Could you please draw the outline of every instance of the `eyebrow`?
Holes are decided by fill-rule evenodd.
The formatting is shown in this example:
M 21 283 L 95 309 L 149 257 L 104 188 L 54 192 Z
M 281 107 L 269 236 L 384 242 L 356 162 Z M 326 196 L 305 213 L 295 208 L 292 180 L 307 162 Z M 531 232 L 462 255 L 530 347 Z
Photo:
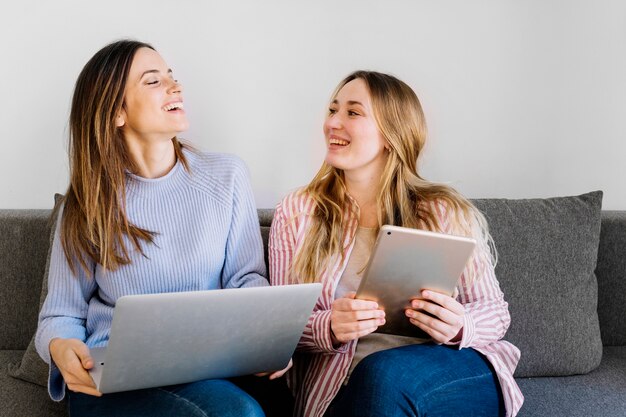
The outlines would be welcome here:
M 365 107 L 361 102 L 352 100 L 350 100 L 346 102 L 348 103 L 346 104 L 351 105 L 359 105 L 363 107 Z M 336 99 L 335 98 L 332 102 L 332 104 L 339 104 L 338 100 Z
M 140 77 L 141 80 L 146 74 L 155 73 L 160 73 L 160 71 L 156 69 L 152 69 L 150 70 L 144 71 Z M 167 73 L 170 74 L 172 74 L 173 71 L 170 69 L 168 69 Z

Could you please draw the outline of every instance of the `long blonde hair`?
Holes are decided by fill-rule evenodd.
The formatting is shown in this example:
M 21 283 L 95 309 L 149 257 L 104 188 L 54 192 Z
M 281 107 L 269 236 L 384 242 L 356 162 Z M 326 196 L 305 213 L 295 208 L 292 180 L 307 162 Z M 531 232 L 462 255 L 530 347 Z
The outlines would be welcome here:
M 378 227 L 386 224 L 444 232 L 444 228 L 433 208 L 438 205 L 453 214 L 447 231 L 455 234 L 478 237 L 492 249 L 492 260 L 495 264 L 495 249 L 484 217 L 475 206 L 450 186 L 427 181 L 420 176 L 417 169 L 417 162 L 426 142 L 427 130 L 423 110 L 415 93 L 408 85 L 391 75 L 369 71 L 356 71 L 340 82 L 333 94 L 331 102 L 346 84 L 355 79 L 362 79 L 368 88 L 377 125 L 389 148 L 388 157 L 381 177 L 377 202 Z M 300 191 L 313 199 L 315 203 L 312 215 L 312 221 L 300 249 L 294 258 L 293 273 L 305 282 L 318 281 L 322 273 L 339 254 L 344 261 L 345 247 L 344 234 L 346 215 L 359 210 L 347 193 L 343 171 L 324 162 L 313 180 Z
M 124 106 L 124 92 L 129 72 L 135 53 L 141 48 L 155 49 L 148 44 L 131 40 L 121 40 L 107 45 L 95 54 L 83 68 L 77 80 L 72 101 L 69 124 L 70 132 L 69 148 L 70 168 L 70 183 L 65 195 L 60 234 L 65 255 L 73 273 L 77 273 L 79 267 L 83 269 L 88 277 L 92 274 L 87 265 L 88 258 L 105 268 L 112 271 L 131 262 L 129 252 L 123 238 L 127 237 L 134 249 L 142 253 L 141 242 L 152 242 L 155 232 L 143 229 L 130 223 L 126 213 L 126 171 L 136 172 L 136 166 L 129 153 L 121 130 L 115 126 L 115 119 Z M 188 165 L 182 150 L 183 146 L 174 136 L 173 141 L 176 156 L 188 170 Z

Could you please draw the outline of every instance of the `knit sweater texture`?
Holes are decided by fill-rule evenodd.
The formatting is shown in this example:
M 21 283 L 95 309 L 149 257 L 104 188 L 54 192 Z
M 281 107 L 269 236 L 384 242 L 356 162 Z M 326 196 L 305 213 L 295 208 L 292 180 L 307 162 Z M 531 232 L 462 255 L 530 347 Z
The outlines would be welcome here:
M 89 348 L 107 346 L 116 300 L 125 295 L 205 290 L 268 285 L 258 218 L 246 166 L 239 158 L 231 155 L 195 152 L 184 150 L 189 166 L 188 172 L 179 160 L 164 177 L 148 179 L 127 173 L 126 194 L 127 216 L 132 224 L 155 233 L 153 243 L 142 243 L 143 255 L 125 238 L 132 262 L 113 271 L 104 271 L 100 264 L 88 263 L 94 277 L 89 277 L 81 270 L 76 276 L 72 274 L 60 241 L 60 227 L 56 228 L 52 246 L 48 279 L 48 294 L 40 313 L 35 345 L 39 354 L 50 366 L 49 391 L 51 398 L 58 401 L 64 397 L 65 386 L 60 372 L 50 357 L 49 344 L 53 338 L 76 338 L 85 342 Z

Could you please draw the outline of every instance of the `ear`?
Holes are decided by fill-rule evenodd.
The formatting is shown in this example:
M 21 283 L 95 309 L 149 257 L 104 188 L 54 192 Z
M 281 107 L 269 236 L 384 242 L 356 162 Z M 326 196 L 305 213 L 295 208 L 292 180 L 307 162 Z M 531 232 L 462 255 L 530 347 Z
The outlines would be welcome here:
M 124 126 L 126 121 L 126 114 L 123 108 L 118 115 L 115 120 L 116 127 L 120 128 Z

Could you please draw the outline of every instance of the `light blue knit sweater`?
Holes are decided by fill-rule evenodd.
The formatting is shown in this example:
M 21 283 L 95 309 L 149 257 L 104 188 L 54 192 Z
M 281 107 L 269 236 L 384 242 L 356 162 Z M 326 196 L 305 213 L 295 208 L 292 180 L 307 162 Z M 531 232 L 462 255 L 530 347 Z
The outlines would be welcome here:
M 78 277 L 72 275 L 64 255 L 57 228 L 52 247 L 48 280 L 48 294 L 39 316 L 39 323 L 36 335 L 36 347 L 39 354 L 50 365 L 49 390 L 51 398 L 58 401 L 64 397 L 65 386 L 58 368 L 52 363 L 48 346 L 52 338 L 77 338 L 84 341 L 90 348 L 107 345 L 116 300 L 123 295 L 214 289 L 266 285 L 263 247 L 255 205 L 246 167 L 240 159 L 229 155 L 209 153 L 196 153 L 184 150 L 190 169 L 188 173 L 179 161 L 166 176 L 156 179 L 146 179 L 129 174 L 127 182 L 127 216 L 133 224 L 156 233 L 153 244 L 142 244 L 146 258 L 136 251 L 131 254 L 132 263 L 112 272 L 106 272 L 97 264 L 90 265 L 96 279 L 86 277 L 82 271 Z

